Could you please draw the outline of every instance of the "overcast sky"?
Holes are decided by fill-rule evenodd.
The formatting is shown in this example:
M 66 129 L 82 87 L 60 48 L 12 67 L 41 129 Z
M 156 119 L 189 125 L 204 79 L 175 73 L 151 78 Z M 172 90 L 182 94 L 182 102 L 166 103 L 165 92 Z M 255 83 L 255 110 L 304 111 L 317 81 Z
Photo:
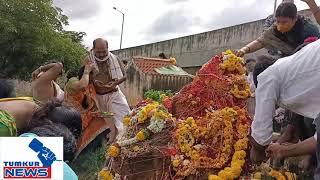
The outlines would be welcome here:
M 76 31 L 84 31 L 87 35 L 84 39 L 84 44 L 91 48 L 91 42 L 98 37 L 103 37 L 109 41 L 109 46 L 111 50 L 118 49 L 120 45 L 120 39 L 122 18 L 122 14 L 113 9 L 115 6 L 125 14 L 125 19 L 123 41 L 123 48 L 135 46 L 174 38 L 183 36 L 212 30 L 256 20 L 264 18 L 273 13 L 273 8 L 274 0 L 181 0 L 54 0 L 54 4 L 62 9 L 69 18 L 70 25 L 65 29 Z M 295 0 L 299 10 L 307 8 L 306 4 L 300 0 Z M 279 5 L 281 0 L 277 0 Z M 319 4 L 320 0 L 315 0 Z

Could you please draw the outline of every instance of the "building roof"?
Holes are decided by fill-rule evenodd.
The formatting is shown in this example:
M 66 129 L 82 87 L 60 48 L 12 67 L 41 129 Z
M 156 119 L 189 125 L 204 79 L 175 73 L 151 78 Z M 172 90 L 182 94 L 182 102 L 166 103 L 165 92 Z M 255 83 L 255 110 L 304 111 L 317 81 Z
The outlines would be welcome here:
M 155 71 L 155 68 L 165 67 L 171 65 L 172 65 L 169 59 L 165 59 L 153 58 L 138 56 L 133 56 L 133 62 L 140 71 L 147 74 L 160 74 Z

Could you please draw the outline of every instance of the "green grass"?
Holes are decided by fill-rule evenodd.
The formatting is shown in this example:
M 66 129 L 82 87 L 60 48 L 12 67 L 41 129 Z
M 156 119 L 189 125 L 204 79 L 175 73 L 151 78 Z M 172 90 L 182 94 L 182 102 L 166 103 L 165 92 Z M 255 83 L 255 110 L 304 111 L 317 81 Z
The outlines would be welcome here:
M 80 155 L 71 165 L 72 168 L 78 176 L 79 180 L 97 180 L 98 176 L 98 174 L 103 167 L 104 166 L 105 158 L 106 147 L 104 146 L 94 150 L 87 150 L 84 152 L 80 154 Z

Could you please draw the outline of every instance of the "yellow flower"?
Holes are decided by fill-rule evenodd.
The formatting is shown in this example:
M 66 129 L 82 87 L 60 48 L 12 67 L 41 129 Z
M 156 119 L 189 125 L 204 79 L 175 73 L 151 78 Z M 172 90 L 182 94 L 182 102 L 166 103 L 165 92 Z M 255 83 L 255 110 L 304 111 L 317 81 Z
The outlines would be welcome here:
M 191 159 L 194 160 L 198 160 L 200 157 L 200 153 L 199 155 L 198 151 L 194 150 L 192 152 Z
M 247 136 L 249 132 L 249 126 L 248 125 L 244 125 L 240 124 L 237 128 L 237 131 L 240 136 L 240 138 L 244 138 L 247 137 Z
M 164 120 L 168 118 L 169 118 L 169 114 L 163 111 L 159 110 L 155 111 L 155 113 L 153 115 L 154 118 Z
M 129 126 L 129 125 L 131 121 L 130 117 L 127 116 L 123 118 L 123 123 L 125 126 Z
M 137 133 L 135 138 L 139 141 L 142 141 L 148 138 L 149 134 L 147 130 L 145 129 L 140 130 L 138 133 Z
M 231 171 L 226 171 L 222 170 L 224 171 L 220 171 L 218 174 L 219 177 L 225 180 L 232 179 L 234 178 L 232 178 L 233 176 Z
M 186 120 L 186 124 L 191 125 L 195 125 L 195 121 L 193 117 L 188 117 Z
M 119 155 L 120 151 L 121 150 L 117 147 L 113 145 L 111 145 L 108 149 L 108 156 L 113 157 L 117 157 Z
M 236 158 L 237 159 L 241 160 L 245 158 L 246 156 L 246 152 L 242 150 L 240 151 L 236 151 L 234 154 L 234 155 Z
M 107 170 L 101 170 L 99 173 L 99 175 L 100 179 L 105 180 L 113 180 L 113 176 L 111 172 Z
M 146 139 L 146 138 L 143 132 L 141 131 L 139 131 L 136 136 L 136 138 L 138 141 L 142 141 Z
M 231 50 L 229 48 L 225 53 L 229 55 L 232 54 L 233 54 Z
M 209 175 L 208 180 L 223 180 L 223 179 L 216 175 Z
M 159 103 L 158 102 L 154 102 L 152 103 L 146 104 L 148 105 L 143 108 L 145 109 L 147 114 L 153 110 L 155 110 L 159 105 Z
M 247 149 L 248 143 L 248 138 L 242 138 L 244 139 L 240 139 L 235 143 L 234 147 L 236 151 L 238 151 Z
M 142 108 L 139 113 L 138 119 L 138 123 L 140 124 L 144 123 L 144 122 L 147 118 L 147 114 L 149 113 L 147 113 L 145 108 Z
M 242 169 L 240 165 L 233 165 L 235 166 L 231 166 L 231 171 L 233 175 L 234 178 L 236 178 L 240 176 L 241 174 Z
M 270 170 L 272 171 L 268 174 L 271 176 L 277 179 L 278 180 L 286 180 L 285 176 L 281 173 L 277 171 L 273 170 Z
M 176 59 L 174 57 L 170 57 L 170 63 L 174 65 L 178 64 L 177 63 Z
M 262 173 L 261 172 L 257 172 L 254 174 L 254 178 L 258 180 L 261 180 L 262 178 Z
M 219 65 L 221 69 L 225 71 L 234 73 L 235 74 L 239 74 L 241 75 L 245 73 L 245 70 L 243 58 L 237 57 L 231 52 L 233 51 L 228 50 L 223 54 L 228 55 L 223 58 L 227 58 Z
M 175 168 L 179 166 L 180 164 L 180 160 L 176 159 L 172 161 L 173 168 L 174 166 Z
M 166 94 L 162 93 L 163 94 L 160 94 L 161 99 L 163 100 L 168 97 Z

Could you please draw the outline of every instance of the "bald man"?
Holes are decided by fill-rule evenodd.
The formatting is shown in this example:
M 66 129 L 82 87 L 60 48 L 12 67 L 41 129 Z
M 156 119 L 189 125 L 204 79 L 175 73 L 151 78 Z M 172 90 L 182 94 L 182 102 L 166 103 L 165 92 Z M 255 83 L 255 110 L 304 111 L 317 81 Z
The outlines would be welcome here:
M 93 82 L 97 93 L 97 98 L 101 111 L 110 112 L 114 113 L 115 123 L 116 128 L 117 126 L 118 134 L 122 132 L 123 128 L 122 120 L 124 116 L 128 114 L 130 110 L 126 99 L 118 86 L 126 80 L 126 73 L 123 65 L 121 60 L 115 55 L 108 51 L 108 42 L 101 38 L 99 38 L 93 41 L 93 48 L 91 51 L 89 56 L 84 60 L 84 64 L 93 63 L 94 67 L 93 71 L 90 74 L 90 78 Z

